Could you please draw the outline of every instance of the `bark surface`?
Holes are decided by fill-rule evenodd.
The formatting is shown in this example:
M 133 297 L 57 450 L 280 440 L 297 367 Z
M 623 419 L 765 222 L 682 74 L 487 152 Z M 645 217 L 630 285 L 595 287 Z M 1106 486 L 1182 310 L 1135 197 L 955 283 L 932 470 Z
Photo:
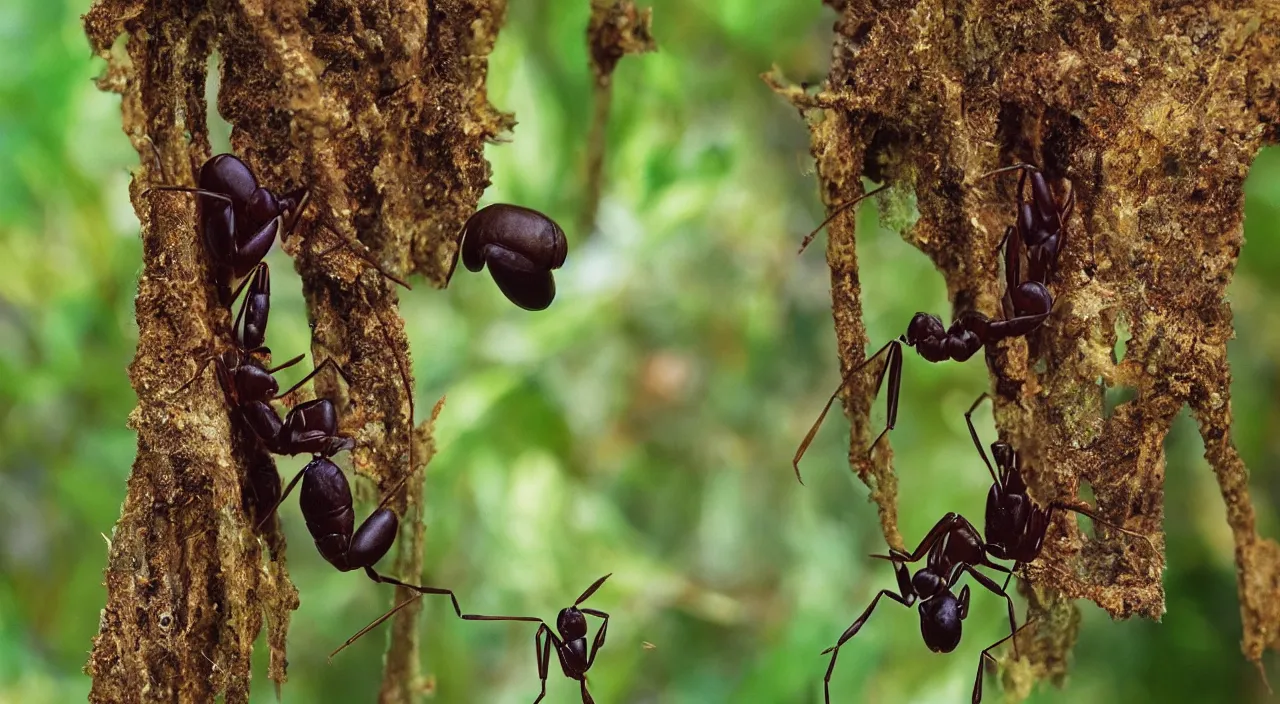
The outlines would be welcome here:
M 1020 450 L 1032 495 L 1042 502 L 1077 499 L 1082 483 L 1091 486 L 1103 517 L 1145 534 L 1162 550 L 1164 439 L 1176 414 L 1186 404 L 1199 424 L 1207 459 L 1218 478 L 1234 540 L 1245 656 L 1256 663 L 1280 636 L 1280 545 L 1257 535 L 1245 468 L 1232 443 L 1228 343 L 1234 332 L 1226 293 L 1242 244 L 1243 184 L 1255 153 L 1280 135 L 1280 5 L 1264 0 L 1232 2 L 1148 2 L 828 0 L 838 13 L 830 76 L 816 90 L 790 85 L 774 73 L 765 79 L 808 117 L 824 200 L 833 207 L 863 193 L 860 176 L 893 184 L 883 204 L 902 203 L 913 193 L 920 218 L 901 235 L 931 258 L 946 280 L 955 315 L 970 308 L 998 317 L 1003 286 L 997 243 L 1015 217 L 1017 176 L 979 180 L 989 170 L 1023 161 L 1042 166 L 1060 194 L 1073 187 L 1078 199 L 1053 291 L 1054 315 L 1028 339 L 1002 343 L 986 351 L 1000 435 Z M 1006 670 L 1006 686 L 1024 694 L 1038 678 L 1061 682 L 1079 621 L 1070 599 L 1089 598 L 1117 618 L 1164 614 L 1163 559 L 1143 543 L 1100 527 L 1093 539 L 1082 534 L 1071 515 L 1058 515 L 1050 530 L 1041 559 L 1030 565 L 1029 617 L 1040 622 L 1018 645 L 1024 659 Z M 848 373 L 866 354 L 852 212 L 839 216 L 828 229 L 833 308 L 842 371 Z M 852 423 L 850 461 L 878 504 L 884 537 L 898 548 L 896 480 L 887 444 L 865 462 L 873 377 L 869 372 L 845 388 L 845 411 Z M 1119 386 L 1134 390 L 1135 399 L 1104 415 L 1104 391 Z M 1129 334 L 1121 359 L 1115 350 L 1126 328 Z M 926 361 L 908 359 L 905 374 Z
M 210 151 L 206 122 L 205 82 L 210 56 L 216 51 L 221 72 L 217 110 L 233 125 L 232 146 L 265 185 L 278 193 L 305 184 L 313 200 L 285 248 L 296 260 L 314 329 L 313 360 L 333 357 L 351 373 L 350 387 L 322 374 L 315 392 L 338 401 L 344 434 L 355 437 L 354 466 L 385 492 L 431 453 L 428 425 L 413 433 L 409 354 L 395 288 L 315 223 L 321 219 L 397 275 L 416 273 L 438 288 L 448 284 L 462 226 L 489 181 L 483 144 L 511 126 L 513 120 L 490 106 L 485 91 L 487 60 L 505 13 L 505 0 L 407 0 L 376 4 L 336 1 L 252 0 L 174 3 L 100 0 L 84 18 L 91 45 L 109 63 L 98 86 L 122 94 L 123 127 L 141 157 L 130 194 L 143 229 L 144 259 L 136 310 L 141 341 L 130 374 L 140 402 L 130 421 L 138 433 L 138 452 L 106 568 L 107 601 L 86 670 L 93 678 L 91 702 L 248 701 L 252 644 L 266 619 L 271 679 L 285 681 L 287 628 L 299 597 L 285 570 L 283 541 L 273 524 L 260 543 L 242 507 L 246 470 L 265 461 L 249 438 L 235 437 L 222 394 L 210 374 L 177 391 L 203 357 L 232 345 L 229 311 L 218 305 L 195 225 L 195 202 L 189 195 L 140 196 L 144 189 L 169 177 L 188 187 Z M 380 702 L 410 701 L 418 688 L 417 602 L 394 621 Z M 420 481 L 410 481 L 391 505 L 402 517 L 396 561 L 382 566 L 386 574 L 420 582 L 424 541 Z M 353 588 L 378 588 L 357 573 L 350 575 Z M 375 497 L 371 491 L 356 502 L 367 507 Z

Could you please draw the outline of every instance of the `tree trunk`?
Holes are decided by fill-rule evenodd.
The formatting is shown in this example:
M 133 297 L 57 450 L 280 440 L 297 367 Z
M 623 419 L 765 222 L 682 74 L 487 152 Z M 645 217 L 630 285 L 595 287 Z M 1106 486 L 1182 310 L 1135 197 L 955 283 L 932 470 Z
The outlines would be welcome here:
M 350 386 L 322 385 L 316 392 L 339 400 L 343 434 L 355 437 L 354 465 L 384 492 L 428 458 L 431 428 L 421 428 L 409 453 L 413 410 L 408 348 L 394 287 L 345 248 L 320 256 L 338 241 L 317 219 L 372 248 L 372 256 L 391 272 L 420 274 L 438 288 L 448 284 L 462 226 L 489 180 L 482 146 L 513 123 L 488 103 L 485 90 L 487 59 L 505 12 L 505 0 L 397 0 L 379 5 L 336 1 L 254 0 L 177 3 L 100 0 L 84 18 L 93 49 L 109 63 L 99 87 L 122 94 L 124 130 L 141 156 L 130 194 L 143 229 L 144 261 L 137 301 L 139 348 L 130 373 L 140 403 L 130 419 L 139 436 L 138 451 L 106 569 L 107 601 L 86 671 L 93 677 L 90 701 L 103 702 L 248 700 L 252 644 L 266 615 L 271 676 L 278 686 L 285 680 L 287 628 L 299 599 L 285 569 L 283 540 L 272 520 L 264 536 L 273 554 L 265 557 L 241 502 L 246 472 L 270 462 L 248 437 L 235 437 L 221 392 L 208 374 L 179 390 L 200 359 L 233 345 L 228 311 L 218 304 L 195 225 L 193 198 L 141 194 L 169 173 L 186 186 L 210 153 L 204 100 L 207 59 L 216 50 L 221 60 L 220 113 L 233 125 L 232 146 L 265 185 L 279 192 L 301 185 L 311 188 L 312 204 L 285 248 L 296 259 L 314 328 L 313 361 L 333 357 L 351 373 Z M 394 624 L 380 701 L 409 702 L 417 677 L 417 603 L 399 613 Z M 398 558 L 387 573 L 415 582 L 422 569 L 421 481 L 410 481 L 407 493 L 389 504 L 402 516 Z
M 1280 134 L 1280 5 L 1264 0 L 1223 3 L 1147 2 L 828 0 L 839 13 L 829 78 L 814 92 L 767 75 L 766 80 L 811 119 L 812 146 L 825 199 L 834 206 L 861 194 L 860 175 L 894 185 L 883 202 L 901 205 L 913 193 L 920 217 L 902 236 L 930 257 L 946 279 L 955 314 L 972 308 L 998 318 L 1003 284 L 996 244 L 1015 216 L 1016 176 L 980 181 L 980 174 L 1020 161 L 1041 165 L 1059 192 L 1072 187 L 1078 199 L 1052 292 L 1056 299 L 1052 317 L 1030 336 L 986 349 L 1001 436 L 1021 451 L 1026 478 L 1038 500 L 1076 499 L 1081 483 L 1092 485 L 1102 517 L 1145 534 L 1162 547 L 1164 439 L 1177 412 L 1189 403 L 1221 488 L 1235 540 L 1245 656 L 1256 663 L 1280 638 L 1280 546 L 1257 535 L 1244 466 L 1232 443 L 1227 341 L 1234 335 L 1226 293 L 1242 244 L 1243 183 L 1255 153 Z M 1030 618 L 1040 622 L 1019 647 L 1024 660 L 1008 670 L 1006 685 L 1024 694 L 1039 677 L 1061 681 L 1079 617 L 1069 599 L 1089 598 L 1118 619 L 1136 614 L 1158 619 L 1166 609 L 1161 581 L 1165 561 L 1140 542 L 1100 527 L 1097 538 L 1083 537 L 1070 515 L 1057 515 L 1041 558 L 1030 567 Z M 846 374 L 866 354 L 851 212 L 834 220 L 829 237 L 833 306 L 842 369 Z M 871 463 L 865 460 L 873 378 L 869 372 L 845 388 L 845 410 L 852 422 L 850 461 L 878 504 L 885 538 L 898 548 L 896 479 L 885 444 Z M 1104 391 L 1117 386 L 1136 390 L 1136 398 L 1104 414 Z M 1126 327 L 1130 335 L 1121 361 L 1114 351 Z

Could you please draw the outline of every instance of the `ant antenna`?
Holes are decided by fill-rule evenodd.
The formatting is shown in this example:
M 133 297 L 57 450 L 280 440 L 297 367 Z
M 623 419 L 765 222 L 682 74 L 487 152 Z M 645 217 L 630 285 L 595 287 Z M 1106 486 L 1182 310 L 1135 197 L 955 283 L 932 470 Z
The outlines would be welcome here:
M 841 204 L 821 223 L 803 239 L 797 254 L 802 254 L 821 230 L 831 223 L 838 216 L 861 201 L 867 198 L 877 194 L 889 187 L 888 183 L 883 185 L 851 200 Z

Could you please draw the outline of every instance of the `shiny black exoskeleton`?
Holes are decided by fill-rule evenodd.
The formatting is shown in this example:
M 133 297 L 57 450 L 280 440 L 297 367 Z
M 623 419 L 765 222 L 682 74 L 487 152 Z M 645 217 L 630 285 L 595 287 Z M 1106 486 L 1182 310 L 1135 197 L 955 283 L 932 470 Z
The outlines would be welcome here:
M 1056 268 L 1058 257 L 1066 238 L 1064 224 L 1074 204 L 1074 191 L 1064 207 L 1059 207 L 1042 174 L 1030 165 L 1018 165 L 992 172 L 988 176 L 1015 169 L 1032 174 L 1032 199 L 1022 203 L 1023 185 L 1020 180 L 1017 224 L 1008 228 L 1001 244 L 1004 252 L 1005 282 L 1002 298 L 1004 319 L 992 319 L 977 311 L 965 311 L 947 328 L 936 315 L 920 312 L 912 318 L 904 335 L 885 344 L 882 348 L 849 371 L 835 391 L 797 450 L 793 460 L 793 469 L 800 480 L 799 462 L 840 392 L 853 376 L 882 355 L 888 354 L 875 386 L 877 395 L 887 373 L 889 380 L 886 426 L 869 447 L 870 453 L 896 424 L 902 367 L 902 344 L 913 348 L 928 362 L 966 361 L 985 346 L 1007 339 L 1026 336 L 1041 326 L 1051 313 L 1053 299 L 1046 285 Z M 1023 277 L 1022 252 L 1025 247 L 1028 261 Z
M 1098 525 L 1102 525 L 1126 535 L 1143 539 L 1155 553 L 1150 538 L 1140 533 L 1118 526 L 1099 517 L 1087 506 L 1059 501 L 1052 501 L 1047 508 L 1039 506 L 1029 495 L 1028 488 L 1021 475 L 1018 452 L 1009 444 L 1000 440 L 991 444 L 992 454 L 999 472 L 993 467 L 984 450 L 971 420 L 972 413 L 984 401 L 991 397 L 984 393 L 978 397 L 965 414 L 971 437 L 993 480 L 986 504 L 984 524 L 986 540 L 983 548 L 990 558 L 1015 561 L 1010 575 L 1037 558 L 1041 552 L 1053 512 L 1059 510 L 1074 512 L 1088 517 Z
M 151 187 L 144 192 L 165 191 L 192 193 L 196 195 L 201 236 L 210 262 L 221 302 L 229 305 L 234 297 L 230 291 L 234 281 L 248 275 L 266 256 L 277 236 L 284 242 L 293 231 L 310 198 L 309 189 L 302 187 L 278 196 L 272 191 L 259 185 L 253 173 L 245 163 L 233 155 L 224 153 L 213 156 L 201 166 L 196 188 L 163 185 Z M 323 221 L 319 224 L 340 240 L 337 245 L 324 251 L 324 255 L 341 247 L 347 249 L 386 278 L 406 288 L 408 284 L 388 272 L 358 243 L 353 243 Z
M 1008 594 L 988 576 L 975 569 L 978 564 L 1005 572 L 1009 570 L 989 562 L 984 553 L 984 543 L 976 528 L 965 517 L 949 512 L 931 530 L 914 552 L 908 554 L 891 548 L 889 555 L 874 555 L 893 563 L 899 591 L 881 590 L 862 614 L 844 632 L 835 645 L 821 653 L 832 655 L 824 680 L 825 701 L 830 704 L 830 683 L 840 648 L 857 633 L 869 618 L 881 597 L 885 596 L 909 608 L 919 603 L 921 635 L 927 647 L 933 652 L 948 653 L 955 649 L 961 640 L 963 620 L 968 616 L 970 589 L 965 584 L 957 597 L 952 590 L 966 572 L 982 586 L 1007 600 L 1011 633 L 982 651 L 973 696 L 974 704 L 981 700 L 982 682 L 982 660 L 990 658 L 989 651 L 1017 634 L 1013 603 Z M 911 575 L 905 563 L 916 561 L 927 554 L 926 566 Z
M 546 309 L 555 297 L 555 285 L 552 271 L 564 263 L 567 253 L 567 240 L 559 225 L 541 212 L 520 206 L 505 204 L 492 204 L 474 213 L 464 225 L 460 256 L 465 268 L 476 273 L 487 265 L 495 282 L 506 297 L 521 308 L 533 311 Z
M 605 643 L 609 615 L 603 611 L 587 608 L 579 608 L 611 575 L 607 574 L 597 580 L 580 595 L 572 606 L 561 610 L 557 616 L 556 627 L 560 637 L 540 618 L 523 616 L 494 616 L 462 614 L 464 620 L 491 621 L 517 621 L 536 622 L 540 624 L 535 636 L 535 647 L 542 690 L 533 703 L 538 704 L 545 697 L 549 668 L 551 647 L 554 647 L 563 672 L 566 677 L 579 681 L 582 704 L 593 704 L 594 700 L 588 691 L 587 674 L 596 656 Z M 588 626 L 586 614 L 603 619 L 588 649 L 587 643 Z
M 230 154 L 219 154 L 210 158 L 201 166 L 196 188 L 177 186 L 153 186 L 148 191 L 174 191 L 196 194 L 201 235 L 218 285 L 220 299 L 225 305 L 231 302 L 231 285 L 235 280 L 245 276 L 264 258 L 279 234 L 283 240 L 289 235 L 308 199 L 308 189 L 300 188 L 280 196 L 260 186 L 252 172 L 244 162 Z

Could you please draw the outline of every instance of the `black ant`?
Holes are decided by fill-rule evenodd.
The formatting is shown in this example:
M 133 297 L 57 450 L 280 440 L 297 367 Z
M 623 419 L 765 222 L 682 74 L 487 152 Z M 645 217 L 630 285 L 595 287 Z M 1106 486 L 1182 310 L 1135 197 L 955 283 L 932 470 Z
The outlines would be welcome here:
M 1006 268 L 1012 263 L 1016 267 L 1020 258 L 1019 248 L 1025 246 L 1028 265 L 1028 280 L 1047 285 L 1048 280 L 1057 267 L 1058 257 L 1066 242 L 1065 222 L 1074 210 L 1075 192 L 1071 189 L 1062 207 L 1040 169 L 1031 164 L 1020 163 L 990 172 L 983 177 L 1020 170 L 1018 190 L 1019 202 L 1016 227 L 1008 227 L 1000 246 L 1011 241 L 1013 245 L 1006 253 Z M 1026 198 L 1025 189 L 1028 173 L 1031 181 L 1031 198 Z M 1016 231 L 1016 239 L 1009 239 Z
M 535 634 L 535 646 L 541 689 L 533 704 L 539 704 L 545 696 L 549 671 L 551 647 L 554 647 L 565 677 L 579 681 L 582 704 L 595 704 L 588 690 L 587 674 L 596 656 L 605 644 L 609 614 L 599 610 L 580 607 L 612 574 L 606 574 L 591 585 L 576 599 L 572 606 L 561 610 L 555 620 L 559 638 L 541 618 L 529 616 L 495 616 L 471 614 L 459 614 L 462 619 L 474 621 L 508 621 L 537 622 L 539 626 Z M 420 595 L 400 603 L 358 632 L 331 654 L 331 658 L 413 601 L 419 599 Z M 602 620 L 589 648 L 587 644 L 588 624 L 585 615 L 594 616 Z
M 877 378 L 875 392 L 877 396 L 887 374 L 889 381 L 885 427 L 867 450 L 872 452 L 884 436 L 896 426 L 903 356 L 902 345 L 913 347 L 923 359 L 935 363 L 950 360 L 964 362 L 985 346 L 1007 339 L 1026 336 L 1042 325 L 1051 312 L 1053 299 L 1044 282 L 1051 274 L 1066 234 L 1062 225 L 1074 204 L 1074 191 L 1063 208 L 1058 207 L 1047 184 L 1038 170 L 1028 165 L 1020 165 L 984 174 L 983 178 L 1016 168 L 1031 170 L 1034 204 L 1019 205 L 1018 224 L 1006 232 L 1002 245 L 1005 249 L 1005 291 L 1002 301 L 1006 318 L 994 320 L 977 311 L 965 311 L 947 328 L 936 315 L 920 312 L 913 317 L 905 334 L 887 343 L 875 353 L 850 370 L 833 393 L 798 448 L 793 459 L 793 469 L 801 482 L 799 463 L 840 392 L 852 377 L 873 361 L 887 353 L 887 359 Z M 1029 240 L 1037 244 L 1028 246 L 1028 253 L 1034 263 L 1027 266 L 1032 278 L 1022 280 L 1019 251 Z M 842 205 L 807 238 L 806 242 L 840 212 L 861 200 L 882 190 L 884 186 Z M 1052 232 L 1048 230 L 1050 218 L 1044 200 L 1052 206 L 1052 218 L 1056 225 Z
M 487 264 L 494 281 L 507 298 L 521 308 L 533 311 L 546 309 L 555 298 L 555 285 L 552 271 L 563 265 L 567 252 L 567 243 L 564 233 L 557 223 L 541 212 L 520 206 L 505 204 L 492 204 L 472 214 L 464 224 L 460 254 L 463 263 L 469 271 L 478 272 Z
M 234 155 L 224 153 L 213 156 L 201 166 L 196 188 L 170 185 L 153 186 L 142 192 L 165 191 L 192 193 L 196 195 L 203 241 L 211 262 L 221 301 L 227 305 L 235 298 L 231 294 L 231 283 L 249 274 L 265 256 L 279 234 L 281 242 L 288 239 L 310 199 L 310 191 L 304 187 L 277 196 L 270 190 L 260 186 L 249 167 Z M 361 250 L 326 223 L 320 223 L 340 239 L 340 243 L 322 254 L 344 246 L 388 279 L 408 288 L 406 283 L 387 272 L 368 253 Z
M 409 584 L 378 573 L 373 567 L 389 550 L 398 535 L 398 515 L 387 505 L 417 470 L 406 473 L 385 495 L 380 503 L 365 521 L 356 528 L 352 493 L 344 472 L 328 458 L 355 445 L 352 439 L 336 435 L 337 417 L 332 403 L 326 398 L 298 405 L 289 412 L 273 448 L 277 454 L 311 452 L 315 455 L 294 477 L 260 523 L 274 513 L 302 479 L 300 507 L 308 529 L 321 556 L 342 573 L 360 569 L 374 582 L 398 586 L 424 594 L 447 594 L 457 615 L 463 616 L 456 595 L 449 589 Z M 409 413 L 408 460 L 410 469 L 414 470 L 413 424 L 414 410 L 411 381 L 402 360 L 396 356 L 408 398 Z M 263 425 L 280 422 L 274 410 L 263 402 L 248 406 L 261 415 Z M 326 359 L 350 384 L 350 380 L 339 364 Z M 391 342 L 384 325 L 382 331 L 389 347 Z M 319 372 L 319 366 L 307 379 Z M 259 379 L 257 371 L 250 374 Z
M 992 658 L 988 652 L 1013 637 L 1029 624 L 1017 628 L 1013 601 L 1005 590 L 989 577 L 974 568 L 980 564 L 1006 573 L 1010 570 L 989 562 L 985 553 L 985 545 L 976 528 L 960 514 L 948 513 L 930 531 L 915 550 L 909 554 L 890 547 L 889 556 L 877 555 L 871 556 L 893 562 L 899 592 L 881 590 L 866 609 L 844 632 L 835 645 L 821 652 L 832 656 L 824 678 L 824 699 L 830 704 L 830 683 L 840 648 L 857 633 L 869 618 L 881 597 L 885 596 L 909 608 L 919 602 L 921 636 L 932 652 L 949 653 L 957 647 L 962 637 L 962 622 L 969 615 L 970 587 L 963 585 L 958 597 L 951 591 L 966 572 L 983 587 L 1005 599 L 1008 606 L 1011 633 L 982 651 L 973 692 L 973 704 L 980 702 L 982 691 L 982 662 Z M 916 561 L 927 554 L 926 565 L 912 576 L 905 563 Z
M 1148 536 L 1116 525 L 1100 518 L 1089 508 L 1060 501 L 1052 501 L 1046 509 L 1037 504 L 1028 494 L 1028 488 L 1020 473 L 1019 455 L 1009 443 L 998 441 L 991 444 L 991 451 L 999 470 L 998 475 L 988 458 L 971 420 L 971 415 L 982 402 L 991 398 L 989 394 L 983 392 L 964 414 L 971 437 L 994 481 L 987 498 L 985 514 L 985 551 L 991 558 L 1015 561 L 1010 575 L 1039 557 L 1053 512 L 1059 510 L 1074 512 L 1086 516 L 1096 523 L 1130 536 L 1144 539 L 1154 553 L 1155 548 Z

